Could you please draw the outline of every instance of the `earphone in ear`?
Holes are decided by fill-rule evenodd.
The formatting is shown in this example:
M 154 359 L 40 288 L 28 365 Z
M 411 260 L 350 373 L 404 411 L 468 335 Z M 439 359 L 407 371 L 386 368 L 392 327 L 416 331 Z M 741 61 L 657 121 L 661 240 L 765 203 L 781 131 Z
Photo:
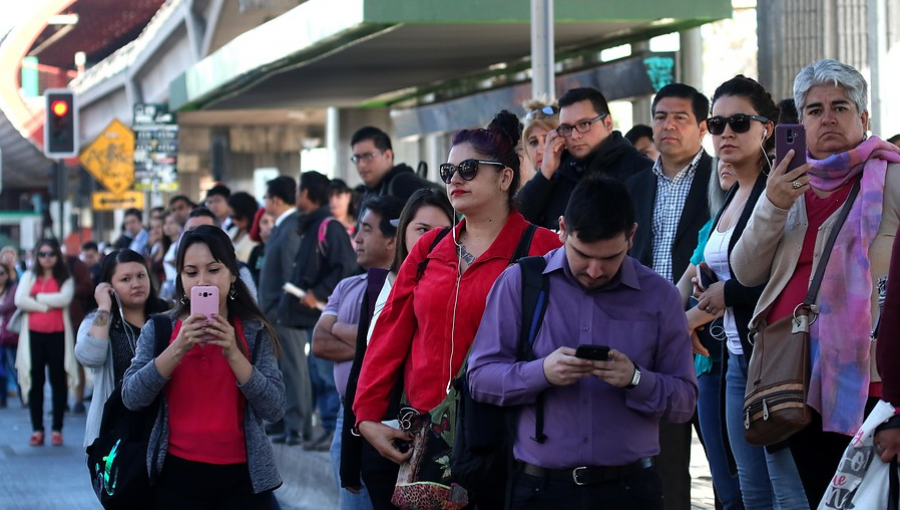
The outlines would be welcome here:
M 768 134 L 768 130 L 766 129 L 764 129 L 763 134 L 763 140 L 765 140 Z

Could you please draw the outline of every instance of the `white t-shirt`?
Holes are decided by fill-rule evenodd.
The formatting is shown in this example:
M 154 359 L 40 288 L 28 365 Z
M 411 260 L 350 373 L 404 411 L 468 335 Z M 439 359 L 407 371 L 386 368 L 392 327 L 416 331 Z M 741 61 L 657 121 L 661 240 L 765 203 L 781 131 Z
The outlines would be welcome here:
M 728 247 L 734 231 L 734 225 L 725 232 L 719 232 L 714 227 L 711 232 L 704 251 L 704 258 L 707 264 L 716 275 L 720 281 L 726 281 L 732 278 L 730 271 L 728 259 Z M 723 319 L 729 353 L 740 355 L 744 353 L 740 340 L 733 309 L 727 306 Z M 714 336 L 718 332 L 710 331 Z

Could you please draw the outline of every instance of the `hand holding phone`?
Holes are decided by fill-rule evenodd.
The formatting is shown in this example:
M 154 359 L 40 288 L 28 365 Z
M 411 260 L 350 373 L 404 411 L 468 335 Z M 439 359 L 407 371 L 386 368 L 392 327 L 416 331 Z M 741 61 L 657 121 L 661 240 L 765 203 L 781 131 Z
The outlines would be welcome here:
M 697 285 L 701 292 L 705 291 L 714 283 L 718 282 L 718 277 L 705 262 L 702 262 L 696 266 L 697 270 Z
M 786 169 L 785 173 L 792 171 L 806 164 L 806 160 L 807 148 L 805 127 L 800 124 L 782 124 L 775 127 L 775 140 L 776 150 L 775 167 L 785 160 L 789 151 L 794 149 L 794 154 Z
M 585 359 L 596 361 L 608 361 L 609 355 L 610 347 L 600 345 L 582 344 L 576 347 L 575 357 Z
M 191 289 L 191 315 L 205 315 L 207 323 L 213 321 L 212 315 L 219 313 L 219 291 L 218 287 L 212 286 L 196 286 Z M 214 335 L 208 335 L 207 340 L 214 339 Z

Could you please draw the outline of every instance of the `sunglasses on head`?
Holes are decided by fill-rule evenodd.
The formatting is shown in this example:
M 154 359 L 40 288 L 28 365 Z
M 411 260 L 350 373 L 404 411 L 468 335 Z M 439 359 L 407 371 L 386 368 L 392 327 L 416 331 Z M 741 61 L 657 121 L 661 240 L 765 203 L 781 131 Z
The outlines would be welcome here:
M 449 185 L 455 172 L 459 172 L 460 177 L 464 180 L 469 181 L 474 179 L 481 164 L 505 167 L 505 164 L 495 161 L 488 161 L 469 159 L 461 162 L 458 166 L 450 163 L 444 163 L 439 166 L 439 171 L 442 181 Z
M 550 105 L 545 107 L 533 110 L 526 114 L 525 119 L 526 122 L 531 120 L 532 118 L 539 117 L 541 118 L 553 116 L 558 114 L 559 109 L 555 106 Z
M 720 135 L 724 133 L 726 125 L 730 125 L 733 132 L 738 133 L 744 133 L 750 130 L 751 121 L 755 120 L 765 124 L 769 122 L 768 118 L 756 115 L 740 114 L 736 114 L 729 117 L 714 116 L 707 119 L 707 127 L 710 134 L 715 135 Z
M 55 257 L 55 252 L 51 251 L 41 251 L 36 254 L 40 258 L 44 258 Z

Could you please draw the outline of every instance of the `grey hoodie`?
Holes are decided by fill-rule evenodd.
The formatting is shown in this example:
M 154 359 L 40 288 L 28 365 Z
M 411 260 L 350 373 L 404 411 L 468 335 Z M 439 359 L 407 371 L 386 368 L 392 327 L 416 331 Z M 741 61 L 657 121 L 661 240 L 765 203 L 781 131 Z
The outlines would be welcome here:
M 244 427 L 249 472 L 254 494 L 277 488 L 283 483 L 277 471 L 271 446 L 264 429 L 263 421 L 276 422 L 283 416 L 285 405 L 285 388 L 268 333 L 261 322 L 245 321 L 243 327 L 249 350 L 253 354 L 258 332 L 260 345 L 253 362 L 254 370 L 250 379 L 243 385 L 238 384 L 249 405 L 245 406 Z M 159 373 L 154 362 L 154 324 L 149 320 L 142 329 L 134 358 L 123 379 L 122 396 L 124 403 L 129 409 L 137 410 L 150 405 L 169 380 Z M 162 404 L 151 433 L 147 456 L 147 468 L 153 483 L 151 466 L 155 463 L 157 473 L 162 471 L 168 445 L 169 432 L 167 403 L 163 393 Z M 169 313 L 174 328 L 175 316 L 174 311 Z

